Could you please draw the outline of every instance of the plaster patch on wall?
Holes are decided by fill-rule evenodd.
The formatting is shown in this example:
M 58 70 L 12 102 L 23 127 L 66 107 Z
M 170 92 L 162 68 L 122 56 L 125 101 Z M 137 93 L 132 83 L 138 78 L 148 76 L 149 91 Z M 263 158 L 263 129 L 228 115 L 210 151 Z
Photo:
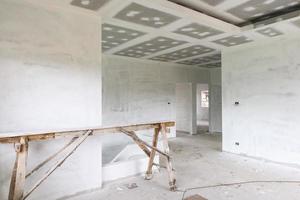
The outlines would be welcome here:
M 223 32 L 213 28 L 207 26 L 201 25 L 197 23 L 192 23 L 188 25 L 180 28 L 174 31 L 174 33 L 180 34 L 195 38 L 199 39 L 203 39 L 209 37 L 217 35 L 224 33 Z
M 146 7 L 136 3 L 131 3 L 131 4 L 119 12 L 114 18 L 125 21 L 151 27 L 158 28 L 165 26 L 172 23 L 176 21 L 181 18 L 176 16 L 151 8 Z

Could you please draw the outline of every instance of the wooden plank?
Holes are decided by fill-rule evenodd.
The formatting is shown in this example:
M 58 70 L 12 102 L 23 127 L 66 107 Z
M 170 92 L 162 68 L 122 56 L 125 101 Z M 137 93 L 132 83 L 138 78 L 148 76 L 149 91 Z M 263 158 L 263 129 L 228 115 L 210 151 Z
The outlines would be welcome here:
M 149 158 L 147 171 L 145 177 L 146 180 L 150 180 L 152 177 L 152 173 L 153 163 L 156 152 L 153 148 L 152 150 Z M 156 128 L 155 127 L 153 136 L 152 145 L 153 147 L 157 147 L 159 132 L 160 132 L 160 128 Z
M 171 157 L 166 157 L 167 161 L 166 163 L 166 167 L 168 172 L 169 182 L 170 189 L 171 191 L 175 191 L 176 189 L 176 183 L 175 174 L 172 165 L 171 161 Z M 163 145 L 164 152 L 169 155 L 169 148 L 166 128 L 165 124 L 161 124 L 161 130 Z
M 129 131 L 133 131 L 146 130 L 155 128 L 159 128 L 160 124 L 165 124 L 166 127 L 171 127 L 175 126 L 175 122 L 169 121 L 167 122 L 161 122 L 145 124 L 140 124 L 124 126 L 112 127 L 99 127 L 82 130 L 63 131 L 57 132 L 51 132 L 41 133 L 33 134 L 35 133 L 27 134 L 22 135 L 24 136 L 3 137 L 0 134 L 0 143 L 17 143 L 19 142 L 21 137 L 27 137 L 29 142 L 30 141 L 36 141 L 54 139 L 62 137 L 68 137 L 72 136 L 73 137 L 80 136 L 82 131 L 91 130 L 93 130 L 93 134 L 92 132 L 91 135 L 106 134 L 111 133 L 119 133 L 121 129 L 125 129 Z
M 16 158 L 14 166 L 10 184 L 9 196 L 8 199 L 11 200 L 22 200 L 23 198 L 24 189 L 25 185 L 26 165 L 28 153 L 28 145 L 27 138 L 23 137 L 20 138 L 20 143 L 15 144 L 16 156 Z
M 26 193 L 23 199 L 24 200 L 29 197 L 30 194 L 37 188 L 60 166 L 67 160 L 67 158 L 73 154 L 76 150 L 86 139 L 92 132 L 90 129 L 89 131 L 88 131 L 80 137 L 76 139 L 76 140 L 72 145 L 64 157 L 63 157 L 52 167 L 44 174 L 42 178 L 38 180 L 36 184 Z

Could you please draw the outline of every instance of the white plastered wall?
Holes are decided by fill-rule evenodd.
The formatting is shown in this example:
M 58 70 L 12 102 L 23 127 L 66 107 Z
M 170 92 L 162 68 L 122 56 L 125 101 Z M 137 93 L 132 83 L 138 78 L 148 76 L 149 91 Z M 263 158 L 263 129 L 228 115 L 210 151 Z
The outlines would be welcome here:
M 267 40 L 263 43 L 254 43 L 230 49 L 223 52 L 222 80 L 223 86 L 223 150 L 225 151 L 257 157 L 279 162 L 300 164 L 300 155 L 299 128 L 300 120 L 299 116 L 300 110 L 300 92 L 299 88 L 300 82 L 300 59 L 299 55 L 300 47 L 300 40 L 299 35 L 292 35 L 271 40 Z M 239 101 L 239 105 L 234 104 Z
M 222 92 L 221 73 L 222 68 L 212 68 L 214 69 L 210 69 L 210 83 L 209 87 L 210 97 L 209 101 L 210 105 L 209 110 L 209 119 L 210 117 L 209 124 L 209 131 L 212 133 L 221 133 L 222 131 Z
M 0 7 L 0 136 L 15 134 L 21 134 L 57 130 L 74 129 L 101 125 L 101 45 L 100 41 L 101 35 L 101 22 L 99 17 L 74 12 L 57 7 L 36 5 L 29 1 L 7 0 L 0 0 Z M 67 161 L 64 165 L 60 168 L 35 191 L 29 199 L 55 199 L 93 188 L 101 187 L 101 143 L 95 137 L 87 139 Z M 15 157 L 15 153 L 13 145 L 0 144 L 0 199 L 7 199 L 10 179 Z M 68 142 L 68 138 L 41 142 L 31 142 L 29 148 L 28 171 Z M 38 173 L 29 178 L 26 187 L 27 191 L 44 174 Z

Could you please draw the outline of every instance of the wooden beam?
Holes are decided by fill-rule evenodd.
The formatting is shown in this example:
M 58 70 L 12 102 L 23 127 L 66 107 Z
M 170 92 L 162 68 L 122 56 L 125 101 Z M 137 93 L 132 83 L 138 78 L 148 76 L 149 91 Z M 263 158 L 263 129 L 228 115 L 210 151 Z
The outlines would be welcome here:
M 39 186 L 50 176 L 53 172 L 67 160 L 67 158 L 73 154 L 76 150 L 86 139 L 92 132 L 90 129 L 89 131 L 88 131 L 80 137 L 76 139 L 76 140 L 68 151 L 65 156 L 61 158 L 58 162 L 45 173 L 41 179 L 37 181 L 37 182 L 25 195 L 23 199 L 24 200 L 29 197 L 30 194 Z
M 147 171 L 145 177 L 146 180 L 150 180 L 152 177 L 152 172 L 153 164 L 155 163 L 153 163 L 156 152 L 153 148 L 151 151 L 151 152 L 148 163 L 148 166 Z M 159 132 L 160 132 L 160 128 L 156 128 L 155 127 L 153 136 L 152 145 L 153 147 L 157 147 Z
M 112 127 L 97 127 L 88 129 L 80 130 L 64 131 L 54 132 L 36 133 L 24 134 L 21 136 L 8 136 L 4 137 L 0 135 L 0 143 L 17 143 L 19 142 L 21 137 L 27 137 L 29 142 L 32 141 L 38 141 L 43 140 L 56 139 L 62 137 L 77 137 L 82 135 L 82 131 L 91 130 L 93 130 L 93 134 L 92 132 L 91 135 L 95 135 L 113 133 L 119 133 L 121 129 L 125 129 L 129 131 L 133 131 L 146 130 L 155 128 L 159 128 L 159 127 L 161 123 L 165 124 L 166 127 L 171 127 L 175 126 L 175 122 L 169 121 L 165 122 L 160 122 L 145 124 L 140 124 L 124 126 Z
M 171 157 L 166 157 L 167 161 L 166 166 L 168 172 L 169 182 L 170 189 L 171 191 L 175 191 L 176 189 L 176 183 L 175 174 L 172 165 L 171 161 Z M 167 154 L 169 154 L 169 148 L 167 135 L 166 130 L 167 129 L 165 125 L 166 124 L 161 124 L 161 130 L 163 145 L 164 152 Z
M 28 152 L 28 142 L 26 137 L 21 137 L 20 139 L 20 143 L 15 143 L 16 158 L 12 174 L 10 185 L 9 195 L 8 200 L 22 200 L 23 198 L 24 189 L 25 183 L 26 167 Z

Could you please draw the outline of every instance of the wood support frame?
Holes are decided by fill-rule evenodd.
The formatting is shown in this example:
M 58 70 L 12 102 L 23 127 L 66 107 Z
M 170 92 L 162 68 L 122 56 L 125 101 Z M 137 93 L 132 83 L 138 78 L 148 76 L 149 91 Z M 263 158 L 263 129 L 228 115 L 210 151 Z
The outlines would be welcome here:
M 26 168 L 28 152 L 28 142 L 26 137 L 20 137 L 20 142 L 15 144 L 16 158 L 12 174 L 10 185 L 9 195 L 8 200 L 19 200 L 23 199 L 24 188 L 25 184 Z
M 149 158 L 148 168 L 146 175 L 152 176 L 152 169 L 153 165 L 160 166 L 159 164 L 154 163 L 154 159 L 156 152 L 164 156 L 167 161 L 167 168 L 169 176 L 169 184 L 171 190 L 175 190 L 175 175 L 172 167 L 167 138 L 166 128 L 174 126 L 175 122 L 160 122 L 156 123 L 142 124 L 118 127 L 102 128 L 97 128 L 89 130 L 83 130 L 52 133 L 41 133 L 34 135 L 27 135 L 8 137 L 0 137 L 0 143 L 15 143 L 16 158 L 11 180 L 8 200 L 24 200 L 41 184 L 60 166 L 64 163 L 69 156 L 74 153 L 77 148 L 90 136 L 98 134 L 109 133 L 117 133 L 122 132 L 131 137 L 145 153 Z M 26 175 L 26 167 L 28 152 L 28 142 L 33 141 L 40 141 L 58 138 L 72 136 L 73 138 L 67 145 L 51 156 L 46 159 Z M 38 170 L 58 155 L 66 150 L 66 154 L 54 164 L 32 188 L 24 195 L 24 191 L 25 181 L 30 175 Z M 134 131 L 145 130 L 155 129 L 152 145 L 150 145 L 139 138 Z M 164 144 L 164 150 L 162 151 L 157 148 L 158 137 L 161 130 Z

